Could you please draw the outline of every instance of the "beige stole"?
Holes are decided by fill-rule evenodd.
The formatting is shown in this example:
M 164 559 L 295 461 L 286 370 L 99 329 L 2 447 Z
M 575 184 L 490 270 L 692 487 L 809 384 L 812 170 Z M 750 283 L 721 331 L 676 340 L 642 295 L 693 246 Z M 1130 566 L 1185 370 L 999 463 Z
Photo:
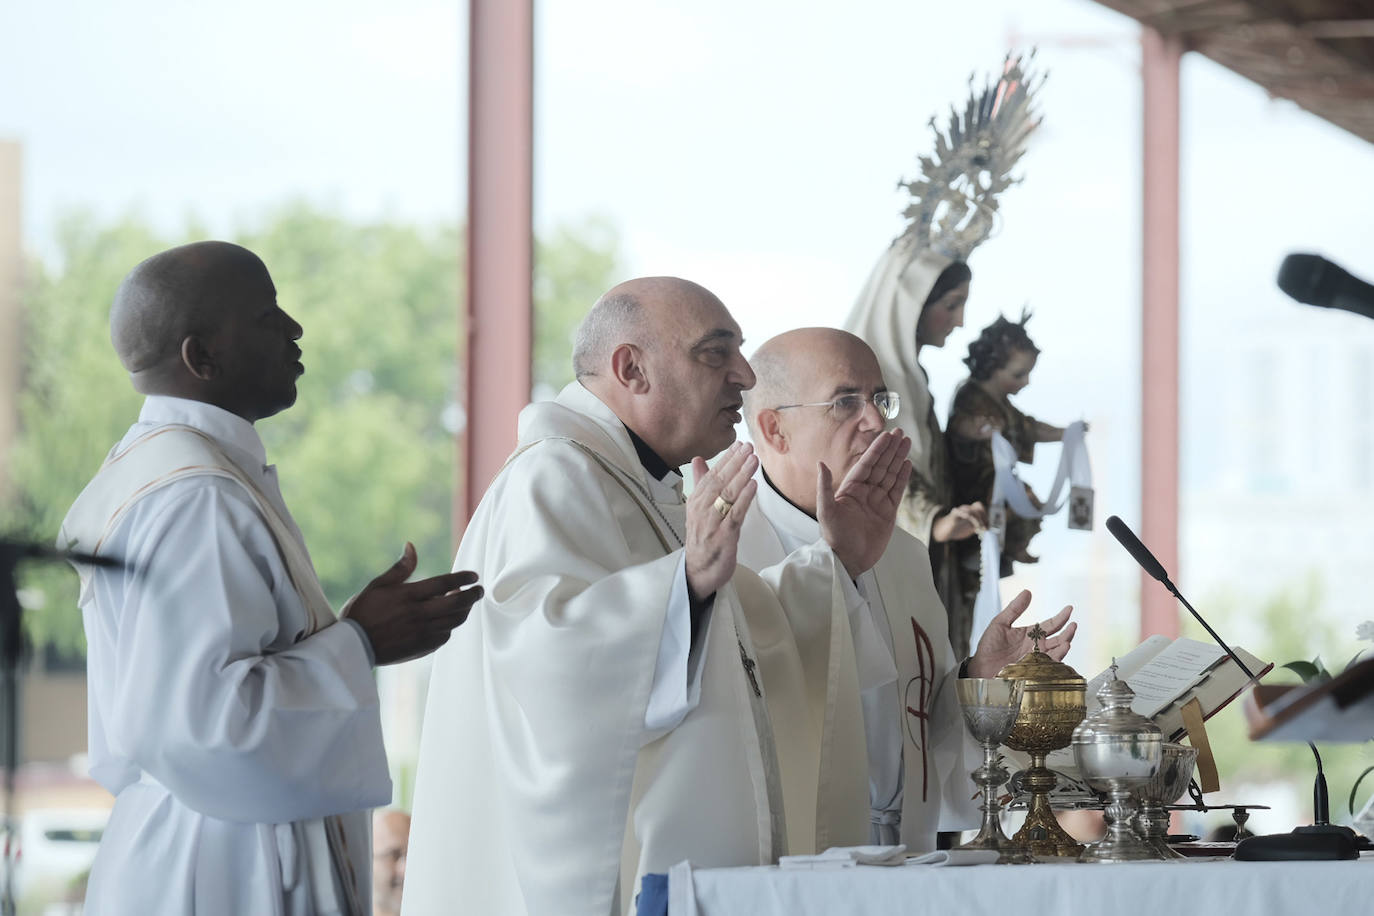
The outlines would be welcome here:
M 789 582 L 783 566 L 774 566 L 763 579 L 776 594 L 775 604 L 783 614 L 780 625 L 767 620 L 749 620 L 759 653 L 768 704 L 779 739 L 790 854 L 812 854 L 837 845 L 865 845 L 869 837 L 869 786 L 866 742 L 852 632 L 840 577 L 848 574 L 834 558 L 827 592 L 816 595 L 815 583 Z M 753 507 L 740 535 L 770 545 L 770 552 L 785 556 L 780 539 L 760 509 Z
M 734 578 L 717 593 L 711 622 L 703 636 L 708 640 L 706 671 L 702 672 L 703 691 L 729 693 L 738 709 L 739 737 L 747 759 L 757 818 L 758 861 L 770 864 L 787 851 L 783 793 L 770 704 L 764 698 L 759 656 L 751 630 L 753 621 L 781 620 L 781 612 L 771 591 L 745 568 L 739 567 Z M 528 449 L 544 441 L 562 441 L 578 449 L 599 465 L 639 510 L 655 534 L 665 555 L 681 548 L 686 520 L 685 505 L 661 505 L 634 476 L 594 449 L 571 437 L 549 436 L 529 442 L 510 456 L 502 470 Z M 637 815 L 654 821 L 659 816 L 644 810 L 650 786 L 657 781 L 679 784 L 687 782 L 685 762 L 676 759 L 667 745 L 684 739 L 697 723 L 686 720 L 667 735 L 641 749 L 631 790 L 627 829 Z M 632 829 L 626 830 L 622 845 L 618 908 L 626 909 L 634 899 L 642 850 Z M 743 667 L 744 677 L 724 673 L 737 664 Z M 674 808 L 682 804 L 681 798 L 667 799 Z

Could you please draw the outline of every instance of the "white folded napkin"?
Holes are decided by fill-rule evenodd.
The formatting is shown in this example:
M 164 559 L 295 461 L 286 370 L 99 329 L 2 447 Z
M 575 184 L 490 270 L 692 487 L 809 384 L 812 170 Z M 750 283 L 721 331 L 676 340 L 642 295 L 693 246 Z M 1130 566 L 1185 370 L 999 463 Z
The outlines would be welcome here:
M 994 850 L 968 849 L 936 850 L 923 855 L 907 858 L 904 864 L 908 866 L 962 866 L 992 864 L 998 860 L 1000 854 Z
M 901 844 L 890 846 L 873 846 L 833 847 L 820 854 L 783 856 L 779 861 L 779 868 L 788 869 L 847 868 L 861 865 L 884 866 L 900 866 L 906 862 L 906 847 Z

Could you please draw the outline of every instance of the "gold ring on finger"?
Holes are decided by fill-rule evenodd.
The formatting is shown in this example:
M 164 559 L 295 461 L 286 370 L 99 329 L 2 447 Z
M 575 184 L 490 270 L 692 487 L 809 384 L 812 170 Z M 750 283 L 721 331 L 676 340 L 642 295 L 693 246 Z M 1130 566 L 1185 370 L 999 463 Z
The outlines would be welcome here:
M 723 495 L 718 495 L 713 503 L 713 507 L 720 515 L 723 518 L 727 517 L 733 506 L 733 502 L 729 500 L 725 499 Z

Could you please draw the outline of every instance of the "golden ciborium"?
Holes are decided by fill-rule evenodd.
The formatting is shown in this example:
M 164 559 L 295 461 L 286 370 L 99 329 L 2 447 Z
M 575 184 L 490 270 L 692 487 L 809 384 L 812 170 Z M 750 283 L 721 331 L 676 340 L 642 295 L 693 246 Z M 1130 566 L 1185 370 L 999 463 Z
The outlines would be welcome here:
M 1069 744 L 1075 727 L 1084 719 L 1086 682 L 1071 666 L 1054 660 L 1039 650 L 1040 640 L 1047 636 L 1038 624 L 1032 628 L 1033 650 L 1021 659 L 1003 668 L 997 677 L 1024 681 L 1020 711 L 1011 732 L 1003 742 L 1008 747 L 1031 755 L 1031 765 L 1025 774 L 1022 785 L 1031 795 L 1026 820 L 1011 840 L 1038 856 L 1076 857 L 1084 849 L 1059 824 L 1050 807 L 1048 794 L 1056 786 L 1056 776 L 1046 766 L 1046 754 Z

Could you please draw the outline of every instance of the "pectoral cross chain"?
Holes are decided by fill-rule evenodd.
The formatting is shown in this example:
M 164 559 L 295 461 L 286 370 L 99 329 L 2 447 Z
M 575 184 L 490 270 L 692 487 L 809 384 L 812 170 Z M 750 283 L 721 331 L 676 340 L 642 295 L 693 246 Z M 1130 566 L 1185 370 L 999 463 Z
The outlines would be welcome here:
M 756 696 L 761 698 L 762 694 L 755 672 L 757 662 L 753 659 L 749 657 L 742 643 L 742 639 L 738 641 L 741 660 L 750 684 Z

